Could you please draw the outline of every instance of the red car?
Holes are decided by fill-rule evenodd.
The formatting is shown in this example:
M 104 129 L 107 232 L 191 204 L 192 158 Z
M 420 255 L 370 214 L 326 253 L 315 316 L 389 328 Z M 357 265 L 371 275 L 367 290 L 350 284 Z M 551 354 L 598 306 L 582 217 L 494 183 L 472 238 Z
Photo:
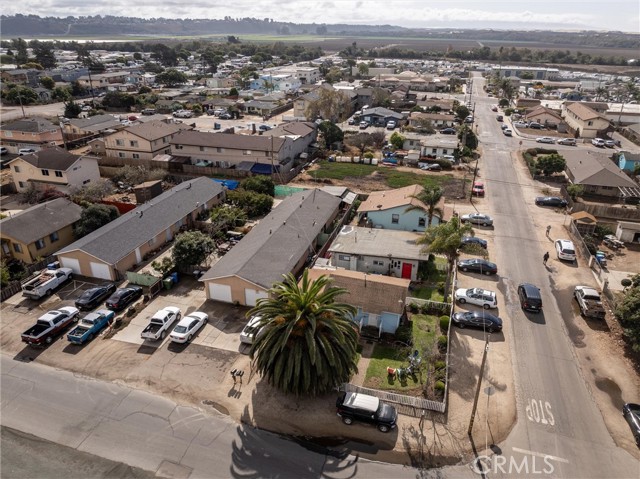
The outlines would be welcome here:
M 474 182 L 472 189 L 472 195 L 474 196 L 483 197 L 485 196 L 485 192 L 484 185 L 482 182 Z

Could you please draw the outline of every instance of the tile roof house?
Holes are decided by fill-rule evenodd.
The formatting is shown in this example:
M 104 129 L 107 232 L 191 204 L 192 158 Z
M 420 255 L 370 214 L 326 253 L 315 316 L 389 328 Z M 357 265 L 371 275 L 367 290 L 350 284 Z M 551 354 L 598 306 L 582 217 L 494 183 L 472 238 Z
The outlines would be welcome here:
M 260 135 L 239 135 L 231 133 L 217 133 L 183 130 L 174 135 L 170 141 L 172 155 L 190 158 L 191 164 L 199 166 L 213 166 L 221 168 L 235 168 L 243 162 L 250 162 L 255 164 L 272 165 L 276 170 L 287 171 L 291 168 L 294 158 L 293 140 L 288 137 L 271 137 Z
M 106 156 L 117 158 L 126 158 L 136 160 L 150 160 L 159 154 L 168 154 L 171 152 L 170 141 L 175 134 L 183 130 L 189 130 L 193 128 L 183 123 L 168 123 L 156 120 L 146 122 L 128 127 L 112 134 L 104 138 L 105 150 Z
M 574 131 L 578 132 L 579 136 L 586 138 L 595 138 L 603 134 L 609 126 L 609 120 L 604 116 L 581 102 L 564 102 L 563 107 L 562 116 L 569 127 Z
M 80 219 L 82 207 L 65 198 L 58 198 L 51 201 L 36 205 L 14 216 L 0 220 L 0 240 L 2 244 L 2 259 L 10 258 L 28 263 L 36 262 L 39 257 L 48 257 L 60 248 L 68 245 L 74 240 L 73 229 L 75 223 Z
M 401 319 L 404 314 L 406 300 L 410 283 L 410 279 L 395 278 L 387 276 L 335 268 L 325 268 L 315 267 L 308 270 L 308 276 L 310 280 L 315 280 L 324 275 L 329 276 L 332 280 L 331 286 L 347 289 L 347 293 L 337 296 L 336 300 L 349 304 L 357 308 L 357 313 L 353 319 L 358 325 L 361 332 L 368 329 L 373 329 L 378 337 L 383 333 L 394 334 L 399 326 Z
M 31 154 L 17 157 L 8 163 L 11 170 L 13 180 L 18 192 L 22 192 L 26 190 L 32 185 L 39 189 L 43 189 L 52 186 L 61 191 L 68 193 L 74 187 L 81 187 L 91 182 L 95 182 L 100 179 L 100 175 L 97 158 L 89 155 L 80 156 L 70 153 L 60 147 L 54 147 L 41 150 Z
M 572 184 L 583 185 L 587 194 L 615 197 L 621 196 L 621 189 L 627 188 L 638 189 L 638 185 L 630 178 L 611 160 L 606 156 L 596 151 L 568 151 L 563 151 L 563 155 L 566 161 L 566 166 L 565 173 Z
M 424 231 L 428 225 L 428 216 L 426 212 L 418 210 L 406 211 L 410 207 L 415 206 L 427 209 L 427 205 L 415 198 L 425 190 L 421 185 L 411 185 L 406 187 L 389 190 L 372 192 L 358 207 L 358 213 L 361 221 L 366 221 L 366 226 L 395 230 L 414 231 Z M 432 225 L 437 225 L 444 220 L 440 215 L 435 215 L 432 219 Z M 444 198 L 441 199 L 437 206 L 444 211 Z
M 428 260 L 428 254 L 422 252 L 422 246 L 416 243 L 421 238 L 420 234 L 406 231 L 402 231 L 349 226 L 344 226 L 328 249 L 331 255 L 331 265 L 340 268 L 375 274 L 382 274 L 394 277 L 409 279 L 413 281 L 417 281 L 419 264 Z
M 59 126 L 43 118 L 26 118 L 6 123 L 0 126 L 0 143 L 12 153 L 17 154 L 19 149 L 26 148 L 31 148 L 38 150 L 50 146 L 63 145 L 63 137 L 62 132 Z
M 173 239 L 183 226 L 190 227 L 198 215 L 224 201 L 225 195 L 224 187 L 204 176 L 182 183 L 134 209 L 95 231 L 58 251 L 56 254 L 62 266 L 70 268 L 78 275 L 111 280 L 121 279 L 126 271 L 143 261 L 147 254 L 160 248 Z
M 531 112 L 526 113 L 525 118 L 529 121 L 533 121 L 545 126 L 556 126 L 560 125 L 564 121 L 560 114 L 551 109 L 542 106 L 538 106 L 530 111 Z
M 306 190 L 293 194 L 285 199 L 264 218 L 208 271 L 200 278 L 206 285 L 207 298 L 223 302 L 254 306 L 259 298 L 268 297 L 268 292 L 274 283 L 282 280 L 282 275 L 289 273 L 298 274 L 312 256 L 316 253 L 332 232 L 334 218 L 338 216 L 341 199 L 330 194 L 319 190 Z

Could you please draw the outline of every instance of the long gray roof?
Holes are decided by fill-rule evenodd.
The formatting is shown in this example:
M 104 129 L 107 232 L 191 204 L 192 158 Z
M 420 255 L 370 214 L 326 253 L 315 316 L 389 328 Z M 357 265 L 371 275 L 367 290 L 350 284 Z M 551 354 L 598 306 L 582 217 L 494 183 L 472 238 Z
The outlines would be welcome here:
M 2 234 L 25 244 L 29 244 L 76 222 L 80 219 L 82 208 L 78 205 L 65 198 L 58 198 L 51 201 L 34 206 L 17 215 L 0 220 L 0 228 Z
M 223 191 L 222 185 L 204 176 L 196 179 L 184 182 L 147 202 L 59 251 L 55 254 L 60 255 L 71 251 L 80 250 L 112 265 L 196 209 L 198 204 L 202 205 Z
M 320 190 L 306 190 L 291 195 L 275 208 L 235 246 L 201 277 L 201 281 L 225 277 L 236 276 L 269 289 L 274 283 L 282 280 L 282 275 L 291 272 L 300 259 L 309 251 L 314 240 L 327 222 L 338 209 L 341 199 Z
M 56 146 L 51 148 L 46 148 L 27 155 L 17 157 L 10 161 L 22 160 L 27 162 L 37 168 L 64 171 L 69 170 L 81 157 Z

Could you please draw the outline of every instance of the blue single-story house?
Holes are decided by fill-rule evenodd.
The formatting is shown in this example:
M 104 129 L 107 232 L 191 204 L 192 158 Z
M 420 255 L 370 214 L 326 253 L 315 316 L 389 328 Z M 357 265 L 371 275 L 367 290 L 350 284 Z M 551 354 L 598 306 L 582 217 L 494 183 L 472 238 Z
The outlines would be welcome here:
M 419 185 L 411 185 L 406 187 L 391 190 L 372 192 L 366 200 L 361 203 L 358 209 L 359 218 L 363 225 L 378 228 L 419 232 L 423 232 L 428 226 L 428 216 L 425 211 L 418 209 L 407 211 L 410 206 L 427 207 L 424 203 L 415 198 L 423 191 L 423 187 Z M 435 226 L 445 221 L 443 217 L 445 212 L 443 197 L 437 206 L 443 214 L 434 214 L 430 225 Z
M 357 313 L 353 319 L 360 332 L 379 337 L 384 333 L 394 334 L 399 326 L 405 310 L 405 303 L 409 290 L 410 280 L 380 275 L 371 274 L 330 267 L 325 268 L 317 266 L 309 270 L 309 279 L 314 280 L 323 275 L 328 275 L 333 280 L 331 285 L 346 289 L 348 293 L 338 296 L 337 301 L 352 305 L 357 308 Z

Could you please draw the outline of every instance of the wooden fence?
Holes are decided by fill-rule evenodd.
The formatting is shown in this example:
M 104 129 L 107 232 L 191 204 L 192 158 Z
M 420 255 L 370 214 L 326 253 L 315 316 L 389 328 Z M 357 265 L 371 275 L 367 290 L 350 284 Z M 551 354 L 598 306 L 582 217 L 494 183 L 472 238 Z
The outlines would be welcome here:
M 26 279 L 36 271 L 40 271 L 47 267 L 47 265 L 55 261 L 55 256 L 51 256 L 36 263 L 31 264 L 26 266 L 27 278 L 20 280 L 10 282 L 7 286 L 2 288 L 0 291 L 0 302 L 4 301 L 15 294 L 21 291 L 22 282 L 26 281 Z

